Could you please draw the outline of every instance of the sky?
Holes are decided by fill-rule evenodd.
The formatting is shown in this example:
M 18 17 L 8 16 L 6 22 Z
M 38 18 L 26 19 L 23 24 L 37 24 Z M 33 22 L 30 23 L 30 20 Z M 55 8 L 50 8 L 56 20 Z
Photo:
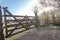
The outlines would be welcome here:
M 39 5 L 39 1 L 37 0 L 0 0 L 0 4 L 2 7 L 6 7 L 7 6 L 9 11 L 14 15 L 23 15 L 34 16 L 34 12 L 32 11 L 34 11 L 34 7 L 37 6 L 38 7 L 39 11 L 38 15 L 39 13 L 39 15 L 44 11 L 42 9 L 39 9 L 39 6 L 41 8 L 42 6 L 43 5 Z M 52 7 L 51 7 L 44 8 L 45 12 L 46 11 L 53 9 Z
M 30 16 L 34 15 L 33 10 L 34 6 L 38 3 L 37 2 L 36 0 L 0 0 L 0 4 L 2 7 L 6 7 L 7 6 L 9 11 L 13 14 L 16 15 L 30 15 Z

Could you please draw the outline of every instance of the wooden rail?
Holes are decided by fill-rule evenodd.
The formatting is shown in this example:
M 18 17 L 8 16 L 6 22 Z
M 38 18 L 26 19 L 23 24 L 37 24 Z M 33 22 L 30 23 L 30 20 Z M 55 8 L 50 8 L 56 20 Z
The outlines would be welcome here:
M 7 7 L 3 7 L 4 13 L 3 17 L 4 17 L 4 20 L 5 20 L 5 27 L 4 28 L 5 28 L 5 32 L 6 32 L 6 37 L 9 37 L 13 35 L 15 35 L 19 33 L 24 32 L 25 31 L 35 27 L 37 25 L 35 24 L 35 17 L 34 16 L 18 16 L 18 15 L 12 15 L 12 13 L 11 13 L 7 10 Z M 11 17 L 14 18 L 13 20 L 12 19 L 9 20 L 9 19 L 7 19 L 7 17 Z M 19 19 L 17 19 L 18 17 L 21 17 Z M 20 30 L 21 29 L 23 28 L 23 30 Z M 14 23 L 14 24 L 11 24 L 11 23 Z M 15 31 L 18 30 L 18 32 Z M 7 14 L 8 13 L 8 15 Z M 13 22 L 13 21 L 15 21 Z M 16 22 L 18 22 L 16 23 Z M 17 18 L 16 18 L 17 17 Z M 15 23 L 14 23 L 15 22 Z M 9 23 L 10 23 L 10 24 Z M 20 30 L 20 31 L 19 30 Z
M 0 6 L 0 40 L 4 40 L 4 34 L 3 34 L 3 29 L 5 29 L 5 31 L 6 33 L 5 34 L 7 35 L 5 37 L 9 37 L 28 30 L 35 27 L 38 28 L 39 27 L 39 20 L 38 20 L 37 11 L 35 11 L 35 16 L 19 16 L 19 15 L 12 15 L 12 13 L 7 9 L 7 7 L 3 7 L 3 8 L 1 8 L 1 6 Z M 2 26 L 2 17 L 4 17 L 4 24 L 6 25 L 4 27 Z M 10 17 L 11 18 L 11 17 L 15 19 L 7 19 L 7 17 Z M 4 15 L 2 15 L 2 10 L 1 9 L 3 9 L 4 12 Z M 20 30 L 20 29 L 23 29 L 23 30 Z M 19 19 L 18 17 L 20 17 Z M 18 30 L 18 32 L 16 30 Z M 12 24 L 12 23 L 14 23 Z M 18 19 L 17 18 L 18 18 Z M 14 24 L 15 23 L 15 24 Z M 3 28 L 2 27 L 3 27 Z M 15 32 L 14 32 L 15 31 Z
M 2 16 L 11 17 L 24 17 L 26 16 L 16 15 L 4 15 Z M 33 16 L 27 16 L 30 17 L 35 17 Z

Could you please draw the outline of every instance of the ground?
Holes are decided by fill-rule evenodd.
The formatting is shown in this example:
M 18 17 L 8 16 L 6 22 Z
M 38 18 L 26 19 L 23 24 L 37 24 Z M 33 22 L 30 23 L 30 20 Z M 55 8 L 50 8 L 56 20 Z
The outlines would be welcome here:
M 53 29 L 42 28 L 38 29 L 34 28 L 35 29 L 32 29 L 26 34 L 18 38 L 14 39 L 15 40 L 60 40 L 60 30 L 56 29 L 51 30 Z

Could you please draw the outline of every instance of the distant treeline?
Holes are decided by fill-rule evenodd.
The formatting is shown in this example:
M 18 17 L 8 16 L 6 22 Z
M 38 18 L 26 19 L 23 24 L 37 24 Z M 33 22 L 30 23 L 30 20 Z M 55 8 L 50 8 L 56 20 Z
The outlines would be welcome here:
M 51 24 L 54 25 L 60 25 L 60 12 L 57 10 L 51 10 L 46 12 L 44 11 L 41 15 L 37 15 L 39 16 L 40 24 L 42 26 L 46 26 Z

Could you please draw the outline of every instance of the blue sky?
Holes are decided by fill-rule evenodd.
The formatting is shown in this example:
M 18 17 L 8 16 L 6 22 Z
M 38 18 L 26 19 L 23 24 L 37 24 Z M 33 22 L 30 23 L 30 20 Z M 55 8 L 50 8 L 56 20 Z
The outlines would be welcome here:
M 32 0 L 0 0 L 0 5 L 4 7 L 7 6 L 10 11 L 14 14 L 17 14 L 14 12 L 23 10 L 24 7 L 28 7 L 26 6 L 30 4 L 28 3 L 31 3 Z
M 19 9 L 23 8 L 26 4 L 27 5 L 28 2 L 29 4 L 30 0 L 0 0 L 0 5 L 4 7 L 6 6 L 10 9 L 9 10 L 13 12 L 18 10 Z
M 13 14 L 16 15 L 30 15 L 28 16 L 33 15 L 34 15 L 33 10 L 34 5 L 35 7 L 36 1 L 37 0 L 0 0 L 0 4 L 2 7 L 6 7 L 7 6 L 9 11 Z

